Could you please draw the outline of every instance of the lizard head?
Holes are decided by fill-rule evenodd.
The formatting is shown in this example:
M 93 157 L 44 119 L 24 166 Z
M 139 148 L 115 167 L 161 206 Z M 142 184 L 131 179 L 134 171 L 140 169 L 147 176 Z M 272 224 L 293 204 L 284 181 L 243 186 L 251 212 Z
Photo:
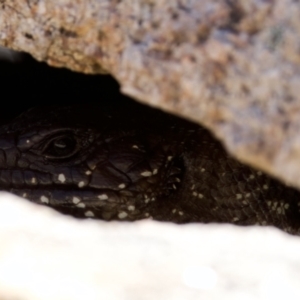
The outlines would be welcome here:
M 162 199 L 166 199 L 180 188 L 183 167 L 179 155 L 181 145 L 174 137 L 178 137 L 178 131 L 173 125 L 173 119 L 161 121 L 158 113 L 148 116 L 137 114 L 132 110 L 105 108 L 100 109 L 92 105 L 67 107 L 44 107 L 31 109 L 0 129 L 0 188 L 24 197 L 36 203 L 47 205 L 64 213 L 73 215 L 80 218 L 89 217 L 110 220 L 114 219 L 133 220 L 152 217 L 154 211 L 158 211 L 157 206 L 164 205 Z

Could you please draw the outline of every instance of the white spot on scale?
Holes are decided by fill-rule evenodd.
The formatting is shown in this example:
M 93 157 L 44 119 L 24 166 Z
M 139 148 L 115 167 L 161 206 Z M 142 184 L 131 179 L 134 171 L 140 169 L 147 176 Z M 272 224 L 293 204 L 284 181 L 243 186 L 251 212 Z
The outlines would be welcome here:
M 249 198 L 251 195 L 251 193 L 248 193 L 244 196 L 247 198 Z
M 129 205 L 128 208 L 129 211 L 134 211 L 135 210 L 135 206 L 131 205 Z
M 182 216 L 184 213 L 181 211 L 179 211 L 178 214 Z
M 263 184 L 263 189 L 267 190 L 269 187 L 269 186 L 265 184 L 264 186 Z
M 180 179 L 176 177 L 176 179 L 175 177 L 176 182 L 181 182 L 181 180 Z
M 146 177 L 148 177 L 152 175 L 152 172 L 148 171 L 145 171 L 143 172 L 139 175 Z
M 176 209 L 173 209 L 172 212 L 173 214 L 176 213 Z
M 22 197 L 26 198 L 27 197 L 27 193 L 23 193 Z
M 172 186 L 175 191 L 177 188 L 175 184 L 172 185 Z
M 254 179 L 255 177 L 252 173 L 249 177 L 250 180 Z
M 136 145 L 133 145 L 132 148 L 134 149 L 138 149 L 140 148 Z
M 205 168 L 201 168 L 201 172 L 205 172 L 207 170 Z
M 84 173 L 87 175 L 91 175 L 93 173 L 89 170 L 88 170 Z
M 30 140 L 26 140 L 26 143 L 29 144 L 30 142 Z
M 123 183 L 118 186 L 120 189 L 123 189 L 127 186 Z
M 81 202 L 76 205 L 78 208 L 84 208 L 87 206 L 83 203 Z
M 236 217 L 231 220 L 234 222 L 236 222 L 240 220 L 238 219 L 240 218 Z
M 158 169 L 154 169 L 153 171 L 153 175 L 156 175 L 158 173 Z
M 58 179 L 61 183 L 64 183 L 66 180 L 66 178 L 64 174 L 59 174 Z
M 37 182 L 36 178 L 34 176 L 31 180 L 32 185 L 33 184 L 36 184 Z
M 149 213 L 145 213 L 145 217 L 149 217 L 151 215 Z
M 237 200 L 242 199 L 242 194 L 236 194 L 236 199 L 239 199 Z
M 198 196 L 200 199 L 204 198 L 204 195 L 200 193 L 199 192 Z
M 86 217 L 94 217 L 95 216 L 93 212 L 91 211 L 86 211 L 85 214 Z
M 120 212 L 118 215 L 119 219 L 123 219 L 127 217 L 129 215 L 125 212 Z
M 98 198 L 101 200 L 107 200 L 108 198 L 109 197 L 105 194 L 101 194 L 103 195 L 99 195 Z
M 80 181 L 78 184 L 78 187 L 81 188 L 85 186 L 85 182 L 84 181 Z
M 284 205 L 284 208 L 287 209 L 289 208 L 289 204 L 288 203 Z
M 73 197 L 72 202 L 76 205 L 80 202 L 82 201 L 77 197 Z
M 193 192 L 193 196 L 197 196 L 198 194 L 195 192 Z
M 47 198 L 47 197 L 43 195 L 43 196 L 40 197 L 41 202 L 47 204 L 49 204 L 49 198 Z
M 168 156 L 167 159 L 169 161 L 171 161 L 173 157 L 172 156 Z

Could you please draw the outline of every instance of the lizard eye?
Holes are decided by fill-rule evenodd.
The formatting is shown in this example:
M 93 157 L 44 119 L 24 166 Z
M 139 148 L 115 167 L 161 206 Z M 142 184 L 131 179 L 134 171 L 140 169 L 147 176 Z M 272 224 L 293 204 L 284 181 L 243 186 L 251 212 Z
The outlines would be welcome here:
M 70 134 L 62 134 L 64 135 L 55 136 L 48 140 L 44 147 L 42 152 L 45 156 L 46 158 L 53 159 L 63 159 L 72 157 L 73 155 L 77 153 L 78 149 L 76 139 Z

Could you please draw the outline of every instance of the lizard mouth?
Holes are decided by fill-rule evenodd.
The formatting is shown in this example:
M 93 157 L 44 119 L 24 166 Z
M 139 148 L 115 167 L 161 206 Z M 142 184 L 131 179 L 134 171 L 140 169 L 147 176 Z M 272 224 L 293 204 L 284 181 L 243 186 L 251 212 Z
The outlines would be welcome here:
M 89 172 L 84 172 L 85 177 L 78 177 L 75 184 L 73 176 L 67 177 L 66 169 L 51 176 L 48 173 L 16 170 L 1 170 L 0 186 L 12 193 L 27 199 L 32 202 L 50 207 L 64 214 L 71 215 L 78 218 L 93 218 L 109 220 L 136 220 L 151 217 L 152 208 L 160 201 L 166 199 L 180 189 L 183 173 L 182 162 L 178 159 L 168 156 L 160 168 L 149 171 L 144 171 L 138 179 L 132 175 L 137 174 L 132 167 L 130 174 L 125 174 L 124 178 L 114 177 L 114 173 L 105 172 L 105 168 L 100 166 Z M 93 179 L 92 175 L 97 176 L 96 183 Z M 14 179 L 18 175 L 19 181 Z
M 11 188 L 10 192 L 27 199 L 32 202 L 50 207 L 62 213 L 79 218 L 84 218 L 88 217 L 93 218 L 106 219 L 108 220 L 117 218 L 118 211 L 129 207 L 131 201 L 133 206 L 128 209 L 134 210 L 133 208 L 134 202 L 124 198 L 131 194 L 125 191 L 119 194 L 114 191 L 110 190 L 85 189 L 77 189 L 74 187 L 65 187 L 53 186 L 47 188 L 43 187 L 33 188 Z

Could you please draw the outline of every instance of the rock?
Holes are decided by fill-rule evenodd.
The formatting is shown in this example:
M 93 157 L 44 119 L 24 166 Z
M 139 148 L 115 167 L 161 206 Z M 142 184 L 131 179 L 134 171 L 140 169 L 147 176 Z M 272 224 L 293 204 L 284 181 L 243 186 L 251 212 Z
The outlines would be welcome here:
M 290 236 L 272 228 L 240 227 L 229 225 L 191 225 L 179 226 L 148 221 L 132 223 L 118 222 L 107 222 L 88 220 L 78 220 L 61 215 L 45 207 L 36 205 L 2 192 L 0 206 L 0 299 L 36 300 L 117 299 L 209 299 L 271 299 L 299 299 L 300 291 L 298 280 L 300 273 L 298 266 L 300 258 L 300 242 L 298 238 Z
M 246 1 L 204 0 L 176 1 L 156 0 L 112 0 L 92 1 L 76 0 L 36 1 L 2 0 L 0 11 L 0 44 L 13 49 L 25 51 L 53 66 L 64 67 L 87 73 L 109 72 L 120 82 L 123 92 L 139 100 L 198 122 L 211 129 L 233 155 L 300 188 L 299 94 L 299 47 L 300 3 L 292 0 L 250 0 Z M 229 225 L 208 225 L 192 224 L 181 226 L 146 221 L 130 224 L 86 220 L 78 221 L 58 214 L 44 207 L 40 207 L 7 195 L 1 195 L 0 204 L 0 299 L 109 299 L 238 299 L 299 299 L 299 239 L 270 228 L 240 227 Z
M 77 0 L 35 1 L 5 0 L 1 2 L 0 19 L 0 43 L 5 46 L 30 53 L 39 60 L 45 61 L 52 66 L 67 67 L 77 71 L 89 73 L 109 72 L 120 82 L 123 92 L 141 101 L 198 122 L 212 130 L 217 137 L 223 141 L 229 152 L 239 159 L 274 175 L 289 184 L 300 187 L 300 143 L 299 136 L 300 120 L 299 47 L 300 3 L 292 0 L 268 0 L 230 1 L 222 0 L 160 1 L 150 0 L 93 1 Z

